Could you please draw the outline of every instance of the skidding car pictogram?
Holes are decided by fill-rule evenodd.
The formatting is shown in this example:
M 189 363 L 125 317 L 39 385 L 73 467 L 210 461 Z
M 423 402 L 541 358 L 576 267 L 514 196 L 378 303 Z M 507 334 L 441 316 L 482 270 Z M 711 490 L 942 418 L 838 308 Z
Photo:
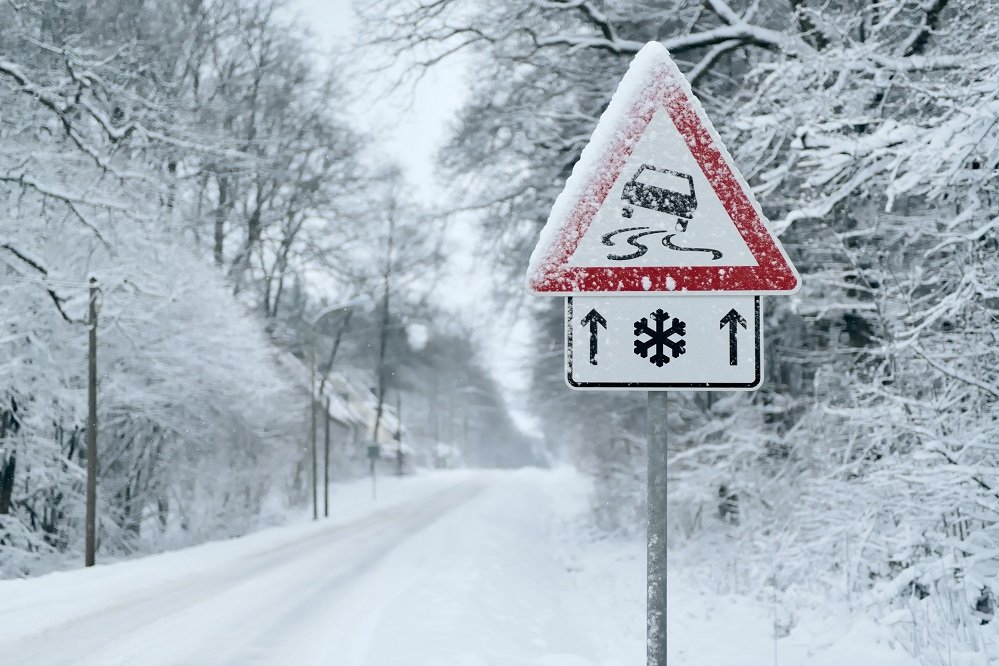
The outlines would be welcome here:
M 677 228 L 681 231 L 685 231 L 697 208 L 697 203 L 692 176 L 684 173 L 643 164 L 632 178 L 623 187 L 622 198 L 630 204 L 625 206 L 622 212 L 624 217 L 631 219 L 634 205 L 669 215 L 677 216 Z

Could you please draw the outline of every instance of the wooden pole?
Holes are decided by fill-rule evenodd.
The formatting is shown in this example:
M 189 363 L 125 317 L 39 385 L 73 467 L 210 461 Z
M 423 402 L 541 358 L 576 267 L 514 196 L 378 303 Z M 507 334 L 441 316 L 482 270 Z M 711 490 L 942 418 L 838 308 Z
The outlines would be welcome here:
M 89 299 L 88 382 L 88 414 L 86 438 L 87 446 L 86 508 L 85 513 L 85 566 L 89 567 L 95 565 L 96 537 L 96 479 L 98 471 L 97 464 L 97 338 L 98 289 L 96 278 L 90 277 Z
M 315 386 L 316 365 L 315 360 L 315 339 L 313 334 L 310 346 L 310 382 L 309 386 L 310 408 L 310 441 L 312 493 L 313 520 L 318 520 L 318 476 L 317 472 L 318 462 L 317 457 L 316 407 Z
M 330 415 L 331 399 L 327 396 L 325 404 L 324 450 L 324 517 L 329 518 L 330 471 Z

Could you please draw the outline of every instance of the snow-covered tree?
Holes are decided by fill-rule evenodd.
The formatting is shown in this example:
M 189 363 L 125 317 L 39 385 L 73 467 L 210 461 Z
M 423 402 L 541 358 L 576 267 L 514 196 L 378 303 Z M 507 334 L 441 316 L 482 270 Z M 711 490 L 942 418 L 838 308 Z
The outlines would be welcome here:
M 303 67 L 303 50 L 282 54 L 300 69 L 275 71 L 257 61 L 256 74 L 272 83 L 288 75 L 287 88 L 268 90 L 270 102 L 255 109 L 259 124 L 273 129 L 265 141 L 240 142 L 203 119 L 199 78 L 233 49 L 232 21 L 248 13 L 264 20 L 259 33 L 242 33 L 247 49 L 263 48 L 263 34 L 281 35 L 281 24 L 261 13 L 267 3 L 215 2 L 3 3 L 0 7 L 0 240 L 0 296 L 4 305 L 0 383 L 0 574 L 15 575 L 52 566 L 57 552 L 75 557 L 82 543 L 83 435 L 86 419 L 86 318 L 89 278 L 96 277 L 102 306 L 98 326 L 99 408 L 99 541 L 104 555 L 188 542 L 249 528 L 260 515 L 266 498 L 282 498 L 293 467 L 303 454 L 305 409 L 292 401 L 296 392 L 272 361 L 277 352 L 256 315 L 231 297 L 232 284 L 211 267 L 198 235 L 215 220 L 215 211 L 202 204 L 206 164 L 238 165 L 246 179 L 275 190 L 256 252 L 259 274 L 272 289 L 261 293 L 259 313 L 277 313 L 286 262 L 303 246 L 301 231 L 320 212 L 316 185 L 356 153 L 356 139 L 318 110 L 318 96 L 329 92 Z M 271 171 L 279 146 L 284 148 L 277 181 Z

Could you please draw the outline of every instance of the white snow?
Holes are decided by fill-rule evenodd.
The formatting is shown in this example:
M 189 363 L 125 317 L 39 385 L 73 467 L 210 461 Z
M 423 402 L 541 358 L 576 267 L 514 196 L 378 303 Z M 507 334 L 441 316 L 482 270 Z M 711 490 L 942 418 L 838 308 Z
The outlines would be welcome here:
M 30 579 L 0 582 L 0 654 L 6 664 L 334 664 L 338 666 L 625 666 L 644 663 L 644 545 L 638 541 L 593 541 L 582 537 L 587 511 L 587 482 L 576 471 L 545 471 L 439 473 L 418 478 L 381 481 L 382 498 L 372 503 L 362 483 L 338 491 L 335 519 L 268 530 L 250 536 L 136 560 Z M 681 571 L 671 571 L 669 583 L 670 666 L 754 666 L 778 664 L 909 666 L 916 663 L 891 642 L 889 630 L 862 619 L 852 620 L 843 608 L 817 608 L 797 618 L 788 637 L 773 641 L 773 609 L 762 602 L 710 594 Z

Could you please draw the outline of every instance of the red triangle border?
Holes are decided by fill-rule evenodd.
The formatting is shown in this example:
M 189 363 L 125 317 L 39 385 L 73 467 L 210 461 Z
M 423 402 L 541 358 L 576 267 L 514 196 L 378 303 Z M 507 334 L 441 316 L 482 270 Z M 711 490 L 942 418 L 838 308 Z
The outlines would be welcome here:
M 537 292 L 556 294 L 603 292 L 669 293 L 682 292 L 715 292 L 730 293 L 793 292 L 800 284 L 797 275 L 765 226 L 761 216 L 754 207 L 688 94 L 681 74 L 666 62 L 658 66 L 630 109 L 623 130 L 599 163 L 565 223 L 558 232 L 549 254 L 529 281 L 530 288 Z M 732 266 L 644 267 L 638 266 L 574 267 L 566 266 L 630 157 L 633 150 L 659 108 L 665 109 L 757 262 L 758 266 Z

